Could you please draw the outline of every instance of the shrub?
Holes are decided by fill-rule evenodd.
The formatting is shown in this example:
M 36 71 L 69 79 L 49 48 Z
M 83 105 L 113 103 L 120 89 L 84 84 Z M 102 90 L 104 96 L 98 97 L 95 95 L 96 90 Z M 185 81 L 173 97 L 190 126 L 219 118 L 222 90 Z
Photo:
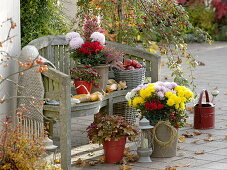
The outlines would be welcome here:
M 64 17 L 60 8 L 57 3 L 59 1 L 55 0 L 21 0 L 21 30 L 22 42 L 22 46 L 24 46 L 32 40 L 39 37 L 47 35 L 54 35 L 61 34 L 68 31 L 68 26 L 64 21 Z

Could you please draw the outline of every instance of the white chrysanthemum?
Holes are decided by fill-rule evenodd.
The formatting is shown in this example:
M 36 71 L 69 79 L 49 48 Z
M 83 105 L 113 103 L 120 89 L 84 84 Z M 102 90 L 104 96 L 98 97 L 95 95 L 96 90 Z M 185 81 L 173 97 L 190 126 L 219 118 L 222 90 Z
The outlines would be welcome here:
M 84 40 L 80 37 L 78 37 L 71 39 L 71 41 L 69 43 L 69 47 L 70 45 L 71 49 L 76 49 L 81 48 L 82 44 L 84 44 Z
M 90 38 L 92 39 L 92 42 L 96 41 L 102 43 L 100 44 L 105 44 L 105 35 L 99 32 L 94 32 L 92 33 Z
M 66 34 L 65 38 L 67 42 L 69 42 L 74 38 L 80 37 L 80 34 L 76 32 L 70 32 Z

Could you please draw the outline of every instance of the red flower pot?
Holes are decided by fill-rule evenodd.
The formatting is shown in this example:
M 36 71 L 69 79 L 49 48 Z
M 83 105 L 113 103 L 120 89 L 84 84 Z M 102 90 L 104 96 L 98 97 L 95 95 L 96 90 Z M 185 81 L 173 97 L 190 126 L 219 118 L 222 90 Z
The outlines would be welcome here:
M 117 141 L 116 141 L 113 139 L 112 139 L 109 141 L 105 141 L 103 144 L 105 160 L 108 163 L 114 163 L 118 162 L 122 160 L 125 147 L 126 141 L 126 137 L 123 137 L 121 138 Z
M 88 94 L 88 91 L 90 93 L 91 92 L 92 84 L 92 83 L 85 81 L 74 81 L 75 89 L 76 87 L 77 94 Z

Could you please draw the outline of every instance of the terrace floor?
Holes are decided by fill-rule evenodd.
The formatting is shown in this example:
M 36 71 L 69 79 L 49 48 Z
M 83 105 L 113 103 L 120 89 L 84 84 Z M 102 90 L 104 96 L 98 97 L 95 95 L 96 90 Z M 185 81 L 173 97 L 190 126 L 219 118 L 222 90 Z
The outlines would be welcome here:
M 196 90 L 199 94 L 204 87 L 209 93 L 216 87 L 220 92 L 215 101 L 216 107 L 215 124 L 215 128 L 210 130 L 199 130 L 203 134 L 190 138 L 186 138 L 183 142 L 178 144 L 177 156 L 170 158 L 152 158 L 153 163 L 129 163 L 132 167 L 133 170 L 144 170 L 146 169 L 163 170 L 168 167 L 177 167 L 177 169 L 206 170 L 227 170 L 227 75 L 227 42 L 216 42 L 211 46 L 207 44 L 198 44 L 194 43 L 189 45 L 189 50 L 193 55 L 197 55 L 197 59 L 200 61 L 200 65 L 193 74 L 196 78 L 195 82 L 197 86 Z M 89 144 L 86 137 L 86 133 L 84 133 L 85 128 L 93 121 L 93 116 L 89 116 L 85 117 L 72 119 L 72 143 L 74 147 L 72 150 L 72 159 L 73 169 L 84 170 L 116 170 L 120 169 L 120 165 L 112 164 L 101 164 L 99 163 L 94 166 L 86 166 L 80 167 L 75 165 L 75 161 L 79 158 L 83 160 L 97 160 L 103 155 L 102 147 L 97 145 Z M 164 57 L 162 60 L 162 67 L 161 80 L 171 81 L 170 71 L 166 67 Z M 187 132 L 192 133 L 196 130 L 192 127 L 188 126 L 179 130 L 179 136 Z M 189 125 L 193 123 L 193 114 L 189 112 L 189 117 L 187 121 Z M 134 153 L 135 143 L 128 143 Z M 210 141 L 203 140 L 208 137 L 210 133 Z M 194 152 L 202 152 L 202 154 L 197 154 Z

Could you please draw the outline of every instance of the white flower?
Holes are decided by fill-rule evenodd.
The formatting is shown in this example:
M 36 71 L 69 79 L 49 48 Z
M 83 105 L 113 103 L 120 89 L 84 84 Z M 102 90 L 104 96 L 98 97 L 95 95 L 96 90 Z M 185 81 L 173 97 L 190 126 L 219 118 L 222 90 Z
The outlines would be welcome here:
M 96 41 L 102 43 L 100 44 L 105 44 L 105 35 L 99 32 L 94 32 L 92 33 L 90 38 L 92 39 L 92 42 Z
M 136 94 L 137 92 L 133 90 L 132 91 L 127 93 L 125 97 L 127 101 L 133 100 L 132 99 Z
M 76 32 L 70 32 L 66 34 L 65 38 L 68 43 L 74 38 L 80 37 L 80 34 Z
M 71 49 L 76 49 L 81 48 L 82 44 L 84 44 L 84 40 L 80 37 L 78 37 L 71 39 L 71 41 L 69 43 L 69 47 L 70 45 Z

